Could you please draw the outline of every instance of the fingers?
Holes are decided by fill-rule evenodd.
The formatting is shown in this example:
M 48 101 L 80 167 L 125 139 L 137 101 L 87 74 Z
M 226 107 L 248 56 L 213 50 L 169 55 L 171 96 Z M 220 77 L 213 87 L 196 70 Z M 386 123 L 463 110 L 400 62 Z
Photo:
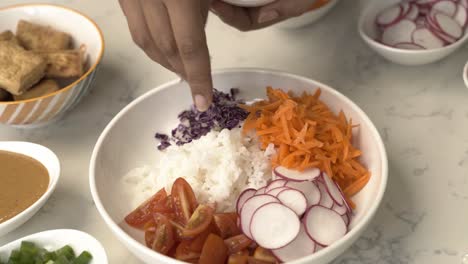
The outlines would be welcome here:
M 141 0 L 141 3 L 144 16 L 152 40 L 155 45 L 175 71 L 183 76 L 180 77 L 186 78 L 185 70 L 178 52 L 178 50 L 171 25 L 167 10 L 164 4 L 158 0 Z
M 301 15 L 306 12 L 310 10 L 313 5 L 317 0 L 301 0 L 297 1 L 285 0 L 280 0 L 274 2 L 270 4 L 259 8 L 258 12 L 257 23 L 262 24 L 270 23 L 276 21 L 280 21 L 289 18 Z
M 132 38 L 135 43 L 153 60 L 159 62 L 163 66 L 171 71 L 175 71 L 175 70 L 159 50 L 154 43 L 151 37 L 148 26 L 147 26 L 143 12 L 139 1 L 135 0 L 119 0 L 120 4 L 122 8 L 127 19 Z
M 189 82 L 196 107 L 201 111 L 207 110 L 212 101 L 212 85 L 210 61 L 204 28 L 204 21 L 201 12 L 192 12 L 195 10 L 201 10 L 201 6 L 200 1 L 188 0 L 166 0 L 165 4 L 167 8 L 180 56 L 185 70 L 187 81 Z
M 251 18 L 250 13 L 248 9 L 231 5 L 221 1 L 222 0 L 215 0 L 211 5 L 211 11 L 215 14 L 224 22 L 242 31 L 247 31 L 253 29 L 254 24 Z

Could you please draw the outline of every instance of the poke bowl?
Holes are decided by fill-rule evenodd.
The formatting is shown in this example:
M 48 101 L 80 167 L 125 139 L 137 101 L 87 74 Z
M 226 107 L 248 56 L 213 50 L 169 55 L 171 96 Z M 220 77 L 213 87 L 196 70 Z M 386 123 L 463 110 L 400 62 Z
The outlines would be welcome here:
M 383 198 L 387 181 L 387 158 L 384 145 L 378 131 L 363 111 L 349 99 L 332 88 L 311 79 L 277 71 L 243 68 L 214 71 L 213 76 L 215 91 L 213 111 L 201 113 L 190 107 L 192 103 L 187 84 L 174 81 L 149 91 L 124 108 L 107 126 L 97 141 L 90 162 L 90 188 L 99 213 L 118 240 L 144 263 L 182 263 L 193 262 L 204 263 L 205 249 L 212 248 L 210 258 L 228 259 L 235 258 L 240 263 L 249 258 L 271 262 L 306 263 L 322 264 L 330 262 L 349 248 L 371 222 Z M 279 128 L 267 128 L 259 118 L 265 118 L 274 108 L 278 115 L 290 113 L 278 118 L 279 124 L 297 119 L 288 117 L 305 103 L 312 103 L 320 114 L 305 124 L 304 135 L 309 135 L 309 125 L 321 130 L 319 123 L 344 123 L 348 132 L 324 140 L 350 141 L 346 148 L 353 149 L 347 158 L 339 157 L 326 169 L 315 161 L 320 155 L 308 156 L 306 152 L 296 153 L 293 146 L 276 148 L 275 137 L 261 136 L 260 128 L 275 130 Z M 341 168 L 338 160 L 353 160 L 351 167 L 363 169 L 363 176 L 350 187 L 331 174 L 353 181 Z M 291 139 L 277 138 L 291 143 L 301 133 L 291 128 Z M 187 130 L 187 122 L 192 124 L 202 120 L 207 121 Z M 243 245 L 242 250 L 233 255 L 233 245 Z M 301 248 L 302 255 L 297 256 L 291 245 Z M 201 231 L 205 236 L 202 243 L 194 245 L 194 241 L 201 237 Z M 194 230 L 202 223 L 207 225 L 195 235 Z M 229 113 L 227 119 L 219 118 L 220 113 Z M 294 164 L 311 165 L 295 169 Z M 314 189 L 320 197 L 314 201 Z M 162 134 L 170 132 L 173 127 L 172 137 Z M 229 234 L 236 238 L 243 237 L 242 241 L 232 239 Z M 277 122 L 271 113 L 271 123 Z M 294 155 L 309 157 L 303 160 Z M 237 101 L 234 97 L 242 98 L 244 102 Z M 332 227 L 325 222 L 337 224 Z M 295 201 L 288 205 L 289 198 Z M 341 143 L 334 146 L 341 149 Z

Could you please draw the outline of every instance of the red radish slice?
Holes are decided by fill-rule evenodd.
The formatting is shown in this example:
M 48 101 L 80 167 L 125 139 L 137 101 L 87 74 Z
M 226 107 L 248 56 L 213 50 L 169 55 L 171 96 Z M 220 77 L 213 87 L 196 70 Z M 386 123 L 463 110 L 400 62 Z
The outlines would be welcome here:
M 265 194 L 266 187 L 261 187 L 263 188 L 258 189 L 255 194 L 256 195 Z
M 344 205 L 342 205 L 334 204 L 331 209 L 337 213 L 342 216 L 347 214 L 348 212 L 347 207 Z
M 276 197 L 279 193 L 285 190 L 290 189 L 289 187 L 284 186 L 282 187 L 275 188 L 266 193 L 267 194 L 271 195 Z
M 239 196 L 237 200 L 236 207 L 236 211 L 239 213 L 241 209 L 245 202 L 246 201 L 250 198 L 255 195 L 256 191 L 255 189 L 251 188 L 244 190 Z
M 284 247 L 277 249 L 272 250 L 272 252 L 280 261 L 285 262 L 293 261 L 312 254 L 315 252 L 316 244 L 307 234 L 303 225 L 301 224 L 299 233 L 295 239 L 290 243 Z
M 425 48 L 414 43 L 396 43 L 398 44 L 394 45 L 395 48 L 411 50 L 424 50 Z
M 320 200 L 319 205 L 323 206 L 327 208 L 331 208 L 333 206 L 334 202 L 327 190 L 324 183 L 320 182 L 317 183 L 317 184 L 320 190 L 321 195 L 321 199 Z
M 269 203 L 258 208 L 253 215 L 250 224 L 250 232 L 254 241 L 260 246 L 267 249 L 277 249 L 285 246 L 292 242 L 296 238 L 300 231 L 301 222 L 295 212 L 286 206 L 278 203 Z
M 321 251 L 323 248 L 324 250 L 324 247 L 317 244 L 316 245 L 314 254 L 315 253 Z
M 413 43 L 420 46 L 424 47 L 426 49 L 433 49 L 440 48 L 444 46 L 444 42 L 430 31 L 429 29 L 425 28 L 419 28 L 421 29 L 416 29 L 413 33 L 412 37 L 413 39 Z
M 406 17 L 409 14 L 411 7 L 410 3 L 406 2 L 402 2 L 401 4 L 400 2 L 400 5 L 402 9 L 402 18 Z
M 302 171 L 302 172 L 294 170 L 291 170 L 281 166 L 274 168 L 274 173 L 280 178 L 282 178 L 286 180 L 295 181 L 304 181 L 308 180 L 310 181 L 314 179 L 318 176 L 320 175 L 320 170 L 317 168 L 312 168 Z
M 468 16 L 467 10 L 462 4 L 458 4 L 457 12 L 456 13 L 454 17 L 455 21 L 457 21 L 461 27 L 465 27 L 467 23 L 467 14 Z
M 418 0 L 415 2 L 419 5 L 429 5 L 434 3 L 438 1 L 439 0 Z
M 341 205 L 342 207 L 344 198 L 341 193 L 338 189 L 336 184 L 335 183 L 326 173 L 322 173 L 322 177 L 325 184 L 325 186 L 330 196 L 336 204 Z
M 405 17 L 406 19 L 413 20 L 413 21 L 417 19 L 419 14 L 419 9 L 417 5 L 413 4 L 410 5 L 410 11 L 409 9 L 408 13 Z
M 319 203 L 321 199 L 321 193 L 319 189 L 315 183 L 310 181 L 298 182 L 289 181 L 285 186 L 302 192 L 306 198 L 307 200 L 307 206 L 310 207 L 310 206 L 319 204 Z
M 452 18 L 451 17 L 441 13 L 436 13 L 434 16 L 435 21 L 440 28 L 442 32 L 456 39 L 459 39 L 463 34 L 463 30 L 461 26 Z
M 464 9 L 468 9 L 468 0 L 460 0 L 459 3 L 464 7 L 466 8 Z
M 433 33 L 441 39 L 447 44 L 450 44 L 456 41 L 456 40 L 454 37 L 450 36 L 443 32 L 442 31 L 437 23 L 435 22 L 433 17 L 429 16 L 427 17 L 427 21 L 428 29 Z
M 351 207 L 346 199 L 347 198 L 344 198 L 343 201 L 344 201 L 344 205 L 347 209 L 347 211 L 351 214 L 353 211 Z M 336 185 L 342 196 L 343 197 L 345 197 L 345 196 L 342 190 L 338 184 L 336 184 Z
M 382 36 L 382 41 L 384 44 L 392 46 L 398 43 L 405 42 L 411 42 L 411 36 L 412 32 L 416 29 L 416 24 L 412 21 L 406 19 L 402 19 L 402 20 L 395 24 L 386 28 Z
M 424 17 L 418 17 L 415 21 L 415 22 L 418 27 L 423 26 L 427 25 L 426 24 L 426 18 Z
M 326 246 L 330 245 L 336 241 L 344 236 L 347 232 L 347 226 L 345 222 L 341 216 L 334 211 L 330 209 L 320 206 L 312 206 L 306 213 L 303 220 L 307 234 L 317 243 L 321 245 Z
M 381 26 L 387 26 L 397 22 L 401 17 L 403 10 L 401 6 L 399 5 L 394 5 L 384 10 L 377 16 L 376 23 Z
M 245 202 L 240 212 L 240 223 L 241 229 L 246 236 L 250 238 L 251 238 L 250 229 L 250 224 L 252 217 L 252 216 L 258 208 L 265 204 L 274 202 L 279 203 L 281 202 L 277 199 L 277 198 L 270 195 L 262 194 L 264 195 L 257 195 L 250 198 Z
M 350 222 L 350 216 L 348 214 L 344 214 L 343 216 L 342 214 L 343 221 L 345 222 L 346 226 L 350 227 L 349 226 Z
M 298 216 L 300 216 L 306 211 L 307 207 L 307 200 L 303 193 L 297 190 L 293 189 L 289 189 L 281 191 L 276 197 L 280 200 L 282 204 L 288 207 L 294 211 Z
M 287 183 L 287 181 L 283 179 L 277 179 L 279 180 L 275 180 L 270 183 L 266 188 L 265 192 L 267 192 L 275 188 L 282 187 Z
M 440 12 L 447 15 L 452 17 L 455 16 L 455 15 L 457 11 L 457 4 L 454 2 L 450 0 L 441 0 L 432 5 L 431 10 L 431 12 Z

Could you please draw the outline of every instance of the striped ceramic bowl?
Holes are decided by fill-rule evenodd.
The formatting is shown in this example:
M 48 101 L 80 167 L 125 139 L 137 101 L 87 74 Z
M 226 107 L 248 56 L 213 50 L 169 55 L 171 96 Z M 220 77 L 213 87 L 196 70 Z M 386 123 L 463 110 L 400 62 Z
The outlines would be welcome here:
M 51 26 L 57 29 L 68 33 L 72 35 L 75 48 L 85 43 L 87 50 L 87 71 L 82 77 L 65 87 L 56 92 L 37 98 L 22 101 L 0 102 L 0 124 L 10 125 L 24 127 L 34 127 L 47 124 L 64 116 L 64 114 L 75 106 L 89 91 L 92 87 L 98 67 L 103 56 L 104 50 L 104 39 L 101 30 L 94 21 L 77 11 L 61 6 L 46 4 L 27 4 L 7 7 L 0 7 L 0 32 L 7 30 L 15 31 L 17 23 L 21 19 L 27 20 L 34 23 L 38 23 Z

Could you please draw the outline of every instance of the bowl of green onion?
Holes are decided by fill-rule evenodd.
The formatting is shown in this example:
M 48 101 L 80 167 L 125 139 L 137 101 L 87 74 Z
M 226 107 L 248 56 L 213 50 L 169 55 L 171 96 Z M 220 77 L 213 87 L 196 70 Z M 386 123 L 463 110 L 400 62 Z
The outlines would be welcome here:
M 0 247 L 0 264 L 108 264 L 107 256 L 102 244 L 89 234 L 75 230 L 63 229 L 61 230 L 54 230 L 41 232 L 22 238 Z

